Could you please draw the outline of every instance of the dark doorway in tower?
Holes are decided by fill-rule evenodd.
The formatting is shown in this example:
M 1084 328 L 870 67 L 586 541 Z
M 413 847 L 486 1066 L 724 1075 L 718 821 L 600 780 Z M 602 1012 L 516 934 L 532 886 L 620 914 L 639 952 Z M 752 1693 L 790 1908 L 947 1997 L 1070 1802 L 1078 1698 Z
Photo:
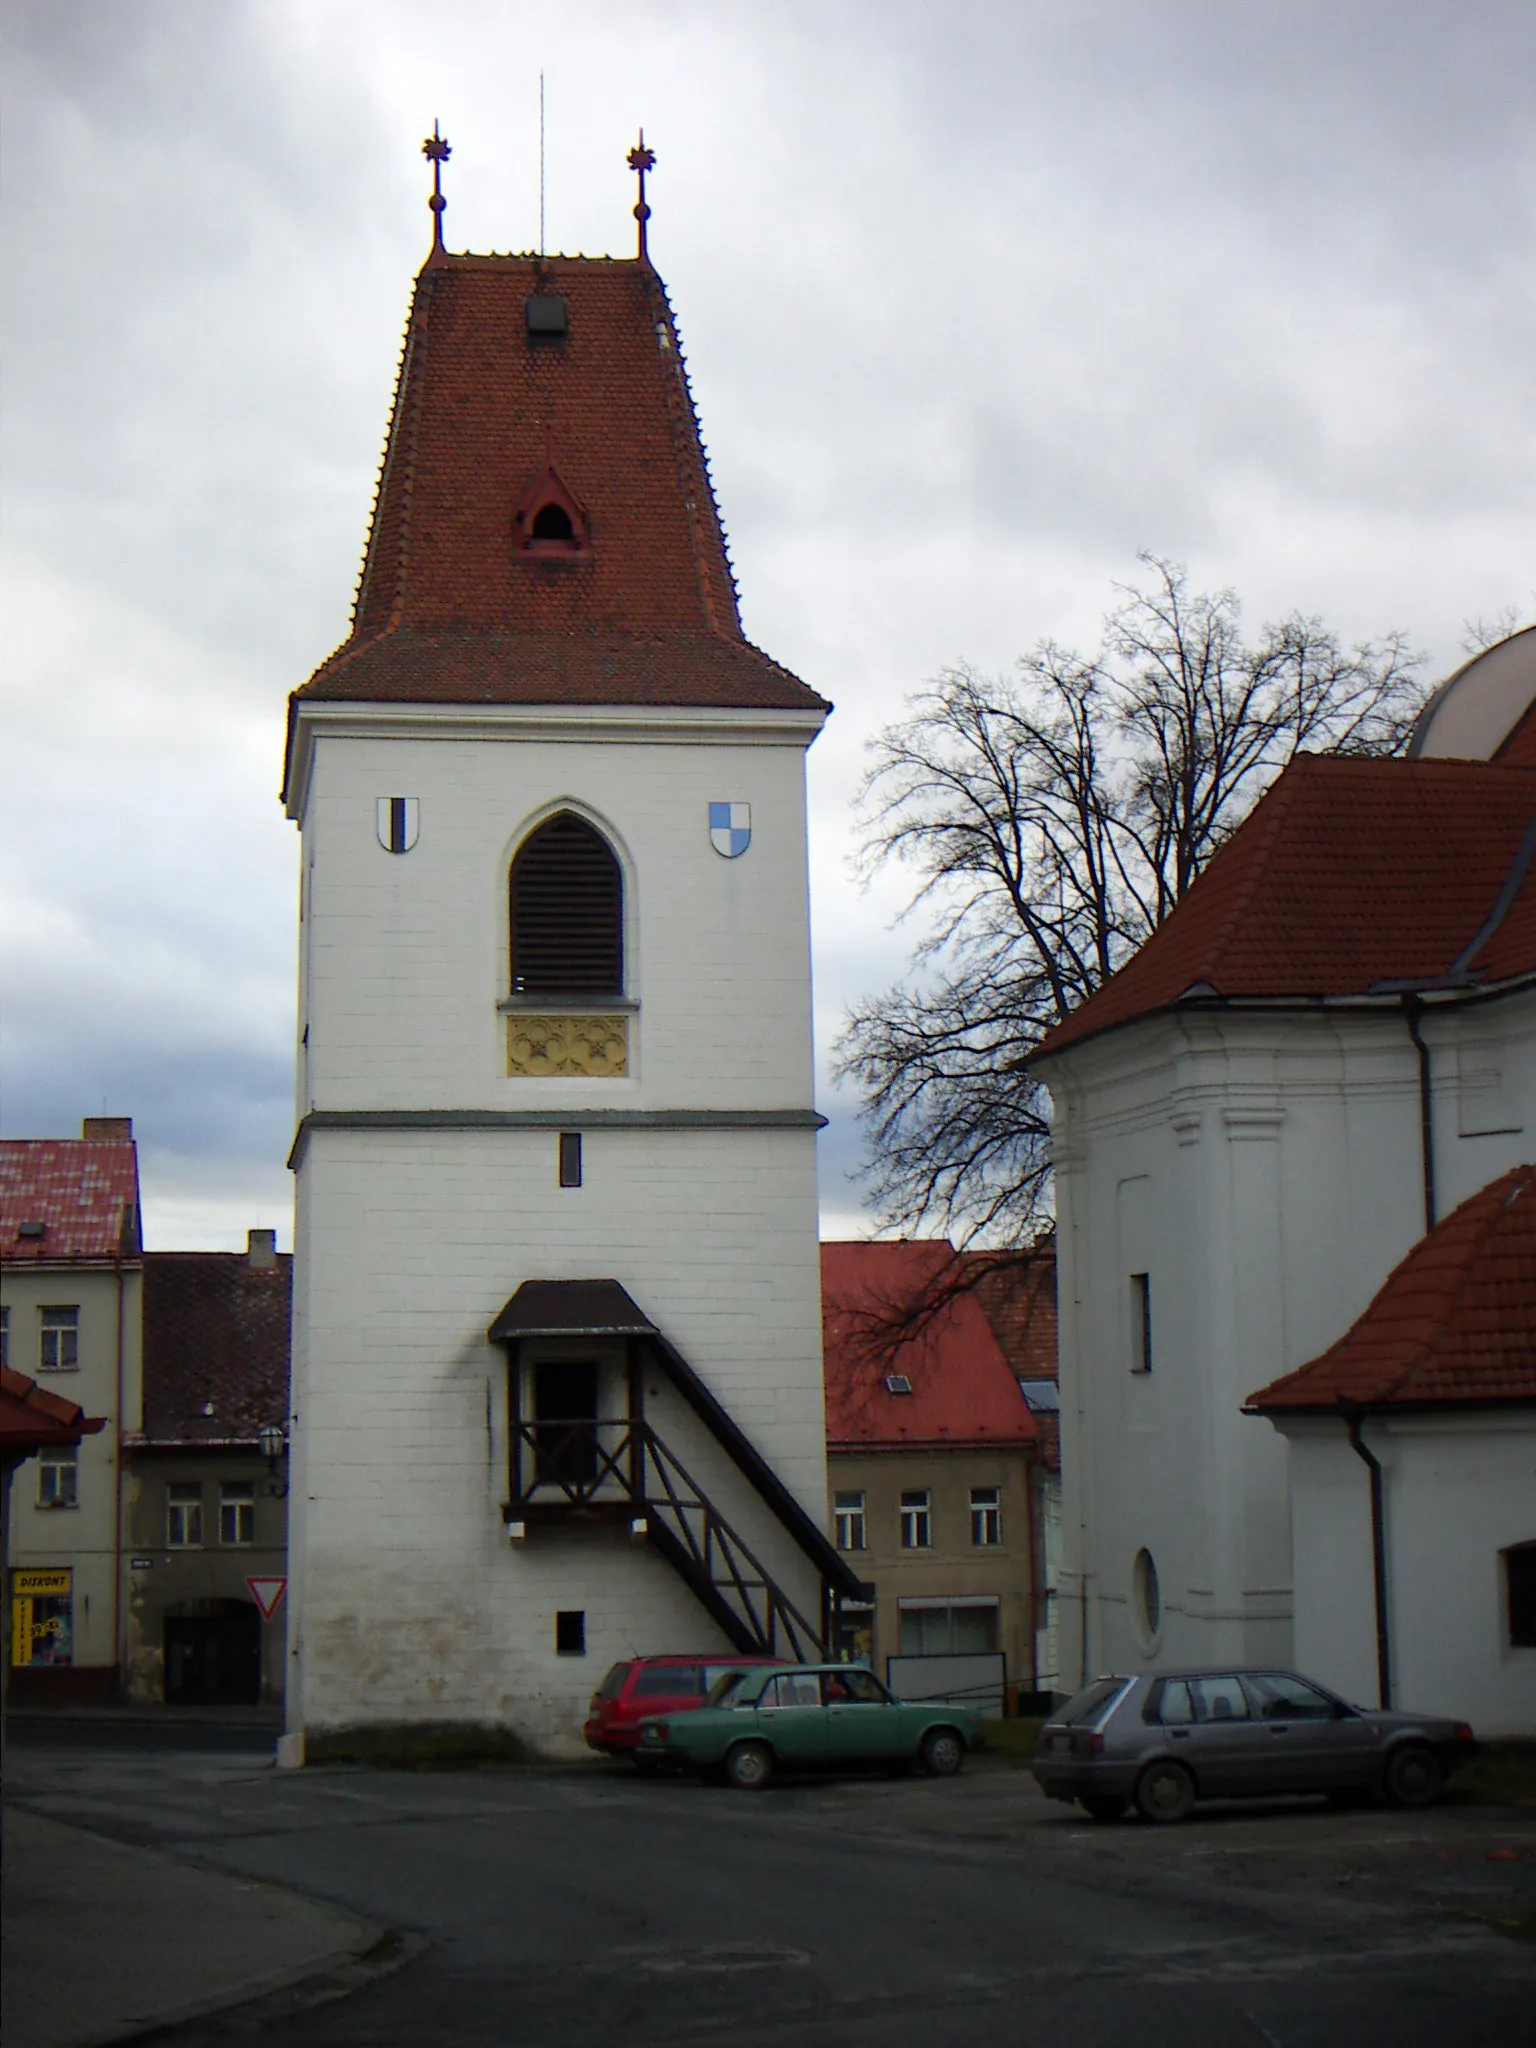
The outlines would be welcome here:
M 534 1409 L 536 1424 L 536 1484 L 549 1483 L 571 1487 L 590 1487 L 597 1474 L 598 1365 L 593 1360 L 541 1361 L 534 1366 Z
M 246 1601 L 212 1598 L 187 1602 L 166 1612 L 164 1620 L 165 1700 L 171 1705 L 258 1705 L 261 1677 L 261 1621 L 257 1607 Z

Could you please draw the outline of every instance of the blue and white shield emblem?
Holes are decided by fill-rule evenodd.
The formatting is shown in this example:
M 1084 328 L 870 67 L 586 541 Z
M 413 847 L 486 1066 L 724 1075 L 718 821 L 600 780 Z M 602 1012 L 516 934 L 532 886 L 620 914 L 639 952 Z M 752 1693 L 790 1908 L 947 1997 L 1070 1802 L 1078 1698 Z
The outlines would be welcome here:
M 751 840 L 750 804 L 743 802 L 712 802 L 708 805 L 710 841 L 715 850 L 724 857 L 734 859 L 746 852 Z
M 377 835 L 379 842 L 388 853 L 401 854 L 409 852 L 417 842 L 419 831 L 419 800 L 413 797 L 380 797 L 377 801 Z

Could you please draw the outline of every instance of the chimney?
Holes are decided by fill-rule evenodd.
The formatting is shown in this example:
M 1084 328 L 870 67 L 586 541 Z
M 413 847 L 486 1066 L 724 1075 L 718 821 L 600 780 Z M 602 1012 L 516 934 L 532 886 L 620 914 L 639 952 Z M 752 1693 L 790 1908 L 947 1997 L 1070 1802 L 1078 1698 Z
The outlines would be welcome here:
M 108 1143 L 131 1143 L 133 1139 L 132 1117 L 99 1116 L 95 1117 L 85 1117 L 82 1122 L 82 1141 Z
M 276 1238 L 276 1229 L 253 1229 L 248 1230 L 248 1260 L 254 1270 L 271 1270 L 277 1265 Z

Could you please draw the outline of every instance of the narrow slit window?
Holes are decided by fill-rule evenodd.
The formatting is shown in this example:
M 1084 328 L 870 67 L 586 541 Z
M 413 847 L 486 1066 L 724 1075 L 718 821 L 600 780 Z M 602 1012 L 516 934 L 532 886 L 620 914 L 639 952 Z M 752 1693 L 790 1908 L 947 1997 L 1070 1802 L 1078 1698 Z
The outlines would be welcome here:
M 1130 1274 L 1131 1371 L 1149 1375 L 1153 1368 L 1153 1339 L 1150 1276 L 1144 1272 Z
M 513 861 L 510 882 L 511 991 L 514 998 L 554 996 L 621 996 L 623 988 L 623 900 L 621 868 L 611 848 L 593 827 L 569 812 L 561 812 L 531 834 Z
M 561 1132 L 558 1141 L 558 1179 L 560 1188 L 581 1188 L 583 1179 L 582 1136 L 577 1132 Z
M 1511 1547 L 1504 1553 L 1509 1644 L 1513 1648 L 1536 1649 L 1536 1541 Z

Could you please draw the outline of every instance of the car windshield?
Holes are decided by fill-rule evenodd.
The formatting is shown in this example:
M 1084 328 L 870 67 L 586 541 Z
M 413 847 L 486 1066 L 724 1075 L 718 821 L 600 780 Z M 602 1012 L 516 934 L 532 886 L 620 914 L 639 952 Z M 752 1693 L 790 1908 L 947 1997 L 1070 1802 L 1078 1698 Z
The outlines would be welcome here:
M 631 1667 L 628 1662 L 621 1662 L 613 1666 L 602 1681 L 596 1696 L 603 1699 L 610 1699 L 617 1696 Z
M 1088 1724 L 1095 1720 L 1103 1708 L 1121 1692 L 1128 1681 L 1122 1677 L 1105 1677 L 1096 1680 L 1072 1698 L 1050 1717 L 1053 1721 L 1076 1725 Z

